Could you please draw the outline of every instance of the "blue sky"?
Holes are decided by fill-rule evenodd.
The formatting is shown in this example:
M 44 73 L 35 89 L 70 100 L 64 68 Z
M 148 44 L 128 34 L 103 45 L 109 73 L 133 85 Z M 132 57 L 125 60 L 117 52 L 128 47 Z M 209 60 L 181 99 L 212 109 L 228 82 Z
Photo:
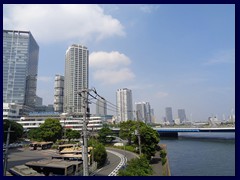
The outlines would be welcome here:
M 175 4 L 133 5 L 85 5 L 81 4 L 75 5 L 3 5 L 3 29 L 28 30 L 33 34 L 40 47 L 37 95 L 43 98 L 44 104 L 53 104 L 54 78 L 55 74 L 64 75 L 65 53 L 68 46 L 74 43 L 87 46 L 90 53 L 90 88 L 95 87 L 98 93 L 114 104 L 116 104 L 116 89 L 128 87 L 133 93 L 133 102 L 145 101 L 150 103 L 155 112 L 157 122 L 161 121 L 165 115 L 165 107 L 173 107 L 173 116 L 177 118 L 177 109 L 184 108 L 188 117 L 195 121 L 206 121 L 209 116 L 216 115 L 219 119 L 223 119 L 223 113 L 227 117 L 235 107 L 235 5 L 224 4 L 189 5 L 185 4 L 173 5 Z M 95 107 L 92 107 L 91 112 L 95 112 Z

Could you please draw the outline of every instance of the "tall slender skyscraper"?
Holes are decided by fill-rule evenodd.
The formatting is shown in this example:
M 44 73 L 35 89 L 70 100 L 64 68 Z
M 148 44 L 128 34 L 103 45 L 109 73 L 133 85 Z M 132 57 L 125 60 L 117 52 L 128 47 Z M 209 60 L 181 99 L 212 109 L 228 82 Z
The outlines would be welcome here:
M 8 30 L 3 30 L 3 103 L 15 103 L 21 105 L 25 105 L 34 108 L 36 99 L 37 75 L 38 69 L 39 47 L 37 43 L 32 35 L 30 31 Z
M 65 56 L 65 67 L 64 94 L 64 112 L 84 113 L 83 112 L 83 101 L 82 99 L 77 92 L 88 88 L 88 82 L 89 76 L 88 78 L 89 69 L 88 71 L 89 63 L 89 52 L 87 48 L 87 47 L 81 45 L 73 44 L 67 50 Z
M 152 123 L 152 118 L 151 111 L 151 107 L 149 102 L 146 102 L 146 116 L 147 118 L 146 123 L 150 123 L 148 124 Z
M 141 121 L 145 123 L 147 122 L 147 116 L 146 103 L 144 102 L 139 102 L 135 103 L 136 106 L 137 120 Z
M 117 100 L 117 118 L 120 123 L 122 121 L 133 120 L 133 116 L 132 99 L 132 91 L 130 89 L 124 88 L 122 89 L 118 89 L 116 94 Z
M 178 118 L 180 119 L 180 123 L 182 123 L 187 120 L 185 110 L 183 109 L 178 109 Z
M 172 111 L 172 108 L 170 107 L 166 107 L 165 111 L 166 109 L 166 121 L 168 121 L 172 126 L 174 123 Z
M 107 105 L 106 100 L 102 99 L 97 99 L 96 106 L 96 115 L 105 116 L 107 115 Z
M 64 76 L 59 75 L 55 75 L 54 93 L 54 110 L 55 112 L 59 112 L 59 113 L 63 112 L 63 107 L 64 91 Z
M 151 121 L 152 114 L 151 116 L 151 107 L 149 102 L 137 102 L 139 103 L 135 103 L 136 107 L 136 110 L 138 114 L 137 120 L 140 120 L 144 122 L 145 123 L 151 123 L 152 119 Z

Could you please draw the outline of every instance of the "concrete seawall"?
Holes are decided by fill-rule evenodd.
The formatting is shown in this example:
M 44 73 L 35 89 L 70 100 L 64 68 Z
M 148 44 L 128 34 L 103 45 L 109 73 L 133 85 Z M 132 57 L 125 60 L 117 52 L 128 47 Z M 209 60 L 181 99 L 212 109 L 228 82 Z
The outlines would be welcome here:
M 166 162 L 163 166 L 163 173 L 162 171 L 163 176 L 171 176 L 170 166 L 169 163 L 168 157 L 166 154 Z M 162 150 L 165 150 L 168 155 L 167 151 L 167 147 L 166 144 L 161 144 L 160 146 Z

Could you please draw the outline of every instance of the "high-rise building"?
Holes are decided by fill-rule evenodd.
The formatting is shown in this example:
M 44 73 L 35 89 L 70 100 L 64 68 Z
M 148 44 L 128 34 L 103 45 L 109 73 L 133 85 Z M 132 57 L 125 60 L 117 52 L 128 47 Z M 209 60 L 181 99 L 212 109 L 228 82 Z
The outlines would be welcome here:
M 130 89 L 124 88 L 122 89 L 118 89 L 116 93 L 117 103 L 117 119 L 120 123 L 122 121 L 133 120 L 133 116 L 132 99 L 132 91 Z
M 99 98 L 98 100 L 97 98 L 96 107 L 96 115 L 99 116 L 106 116 L 107 114 L 107 105 L 106 100 Z
M 54 111 L 57 112 L 62 113 L 63 111 L 63 107 L 64 91 L 64 76 L 59 75 L 55 75 L 54 93 Z
M 186 121 L 187 121 L 186 114 L 184 109 L 178 109 L 178 118 L 180 119 L 180 123 L 182 123 Z
M 89 60 L 88 62 L 89 56 L 89 52 L 87 48 L 87 47 L 81 45 L 73 44 L 67 50 L 65 56 L 65 60 L 64 91 L 64 112 L 83 113 L 83 100 L 77 92 L 78 92 L 84 89 L 88 89 L 88 78 L 89 80 L 88 74 Z
M 146 123 L 147 119 L 146 114 L 146 106 L 145 102 L 139 102 L 135 103 L 136 108 L 136 112 L 137 120 L 141 121 L 145 123 Z
M 36 101 L 35 106 L 42 106 L 43 104 L 43 99 L 41 97 L 37 96 L 36 97 Z
M 156 123 L 156 118 L 154 114 L 154 109 L 152 107 L 151 112 L 151 123 Z
M 148 124 L 152 123 L 152 119 L 151 116 L 152 118 L 151 113 L 151 107 L 149 102 L 146 102 L 146 111 L 147 123 L 150 123 Z
M 37 43 L 32 35 L 30 31 L 8 30 L 3 30 L 3 103 L 13 103 L 34 108 L 36 99 L 37 76 L 38 70 L 39 47 Z
M 172 126 L 174 123 L 172 109 L 171 107 L 166 107 L 165 111 L 166 113 L 166 121 L 170 123 Z
M 135 103 L 136 107 L 137 114 L 138 118 L 137 116 L 138 119 L 136 119 L 142 121 L 146 123 L 151 123 L 151 110 L 150 103 L 148 102 L 137 102 L 139 103 Z

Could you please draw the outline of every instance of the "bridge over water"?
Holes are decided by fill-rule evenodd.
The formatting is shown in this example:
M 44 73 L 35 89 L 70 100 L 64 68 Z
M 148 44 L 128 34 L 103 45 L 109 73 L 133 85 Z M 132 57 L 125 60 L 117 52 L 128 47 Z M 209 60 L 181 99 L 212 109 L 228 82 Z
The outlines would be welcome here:
M 157 127 L 153 128 L 154 129 L 161 135 L 159 136 L 178 136 L 178 133 L 181 132 L 188 132 L 188 133 L 192 132 L 196 133 L 207 132 L 213 132 L 211 133 L 218 132 L 235 132 L 235 127 L 219 128 L 155 128 Z
M 196 133 L 200 132 L 198 133 L 205 132 L 235 132 L 235 127 L 218 128 L 172 128 L 168 127 L 170 128 L 158 127 L 153 127 L 153 129 L 157 131 L 160 135 L 161 136 L 178 136 L 178 133 L 181 132 L 189 132 L 187 133 L 192 132 Z M 120 129 L 121 128 L 112 128 L 112 132 L 113 131 L 118 133 Z

